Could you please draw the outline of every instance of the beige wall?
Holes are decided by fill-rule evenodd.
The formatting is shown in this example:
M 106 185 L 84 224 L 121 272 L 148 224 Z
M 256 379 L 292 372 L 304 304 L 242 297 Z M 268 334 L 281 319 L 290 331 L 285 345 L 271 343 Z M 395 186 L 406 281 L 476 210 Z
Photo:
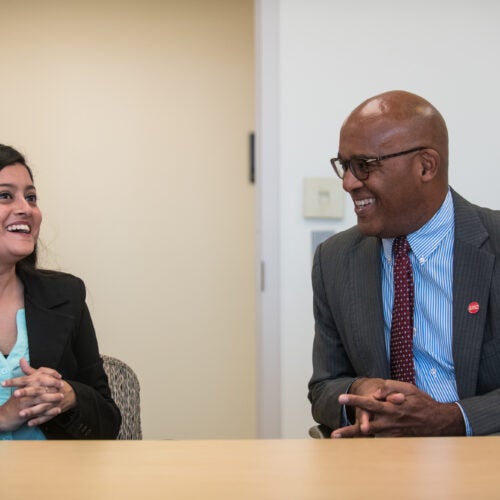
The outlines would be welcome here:
M 0 141 L 23 150 L 34 169 L 43 213 L 43 263 L 81 276 L 88 286 L 88 298 L 102 352 L 122 358 L 136 370 L 141 381 L 144 434 L 146 438 L 251 437 L 255 434 L 255 371 L 254 188 L 247 181 L 247 134 L 253 127 L 253 8 L 251 0 L 129 1 L 34 1 L 0 2 L 2 25 L 0 32 Z

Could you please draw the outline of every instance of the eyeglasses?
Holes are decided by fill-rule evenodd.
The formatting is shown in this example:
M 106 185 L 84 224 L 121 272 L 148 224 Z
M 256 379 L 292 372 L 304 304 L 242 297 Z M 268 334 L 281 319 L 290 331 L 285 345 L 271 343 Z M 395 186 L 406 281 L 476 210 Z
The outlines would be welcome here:
M 330 161 L 337 176 L 341 179 L 343 179 L 348 168 L 357 179 L 362 181 L 367 179 L 371 171 L 376 167 L 380 161 L 408 154 L 428 148 L 422 146 L 396 153 L 375 157 L 358 157 L 354 156 L 349 159 L 342 159 L 341 157 L 333 158 Z

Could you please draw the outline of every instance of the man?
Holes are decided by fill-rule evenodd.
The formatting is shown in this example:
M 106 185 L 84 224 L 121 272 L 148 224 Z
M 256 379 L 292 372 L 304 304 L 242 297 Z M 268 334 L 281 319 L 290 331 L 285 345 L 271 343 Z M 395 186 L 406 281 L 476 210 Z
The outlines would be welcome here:
M 367 99 L 350 114 L 341 128 L 338 157 L 332 163 L 354 203 L 357 226 L 334 236 L 319 246 L 315 256 L 312 275 L 314 293 L 315 337 L 313 351 L 313 375 L 308 385 L 314 420 L 333 429 L 332 437 L 461 435 L 482 435 L 500 432 L 500 264 L 500 212 L 478 207 L 468 202 L 448 187 L 448 136 L 445 121 L 435 107 L 419 96 L 404 91 L 392 91 Z

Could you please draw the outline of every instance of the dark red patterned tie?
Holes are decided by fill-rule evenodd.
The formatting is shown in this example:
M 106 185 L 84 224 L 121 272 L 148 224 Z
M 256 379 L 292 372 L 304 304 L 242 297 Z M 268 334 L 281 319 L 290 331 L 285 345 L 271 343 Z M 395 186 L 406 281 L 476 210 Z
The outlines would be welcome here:
M 390 350 L 391 379 L 409 382 L 415 384 L 415 375 L 413 355 L 413 330 L 414 296 L 413 274 L 409 254 L 411 248 L 405 236 L 400 236 L 394 239 L 393 248 L 394 264 L 393 268 L 394 288 L 394 301 L 392 315 Z

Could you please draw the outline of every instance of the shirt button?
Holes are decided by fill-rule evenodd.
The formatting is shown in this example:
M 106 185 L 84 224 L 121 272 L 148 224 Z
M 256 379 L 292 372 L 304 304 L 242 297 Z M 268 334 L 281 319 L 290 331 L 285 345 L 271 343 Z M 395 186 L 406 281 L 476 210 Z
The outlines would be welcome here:
M 431 375 L 435 376 L 437 372 L 438 371 L 434 368 L 433 367 L 430 371 Z
M 0 374 L 5 375 L 7 373 L 7 369 L 4 368 L 0 370 Z
M 419 260 L 419 261 L 421 264 L 425 263 L 426 259 L 423 257 L 422 256 Z

